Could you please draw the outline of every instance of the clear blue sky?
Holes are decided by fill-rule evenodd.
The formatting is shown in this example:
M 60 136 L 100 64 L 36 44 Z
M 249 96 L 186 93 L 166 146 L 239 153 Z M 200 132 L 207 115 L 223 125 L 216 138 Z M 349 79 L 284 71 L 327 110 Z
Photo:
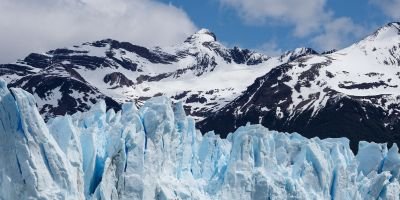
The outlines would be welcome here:
M 273 16 L 266 14 L 259 14 L 260 17 L 253 20 L 253 22 L 249 22 L 242 12 L 270 12 L 262 9 L 258 10 L 243 11 L 246 1 L 234 0 L 161 0 L 162 2 L 171 4 L 176 7 L 183 9 L 189 16 L 196 26 L 200 28 L 207 28 L 214 32 L 220 41 L 231 46 L 236 45 L 247 48 L 263 50 L 272 52 L 289 50 L 301 46 L 312 47 L 319 51 L 326 50 L 330 48 L 341 48 L 360 39 L 386 23 L 397 20 L 395 14 L 389 15 L 385 3 L 390 5 L 390 1 L 384 0 L 380 2 L 372 0 L 328 0 L 319 2 L 324 2 L 323 9 L 324 13 L 331 12 L 329 19 L 319 23 L 327 25 L 321 25 L 315 30 L 303 36 L 299 36 L 294 33 L 296 24 L 295 19 L 281 20 L 287 15 L 284 10 L 281 15 Z M 342 30 L 349 33 L 343 33 L 340 26 L 336 29 L 337 33 L 330 36 L 326 33 L 332 31 L 328 30 L 324 31 L 324 26 L 328 29 L 334 27 L 328 23 L 341 18 L 345 18 L 361 30 Z M 326 40 L 330 37 L 336 37 L 337 41 L 330 45 L 326 45 L 322 42 L 316 42 L 314 39 L 323 34 L 327 35 Z M 261 7 L 267 7 L 270 2 L 274 3 L 274 0 L 251 0 L 247 2 L 254 2 Z M 319 11 L 315 11 L 315 18 L 320 18 Z M 291 9 L 297 9 L 296 4 Z M 264 17 L 267 22 L 262 22 Z M 318 0 L 307 0 L 311 2 Z M 394 6 L 400 5 L 398 2 L 396 5 L 392 4 Z

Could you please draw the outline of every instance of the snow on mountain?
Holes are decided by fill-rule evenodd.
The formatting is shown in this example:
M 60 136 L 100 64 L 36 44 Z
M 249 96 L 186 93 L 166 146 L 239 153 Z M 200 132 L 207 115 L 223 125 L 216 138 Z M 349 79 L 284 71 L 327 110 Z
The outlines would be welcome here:
M 51 119 L 46 126 L 37 109 L 34 97 L 21 89 L 7 89 L 5 81 L 0 81 L 0 174 L 0 199 L 292 199 L 399 199 L 400 189 L 399 179 L 400 161 L 397 145 L 389 149 L 383 144 L 361 142 L 358 155 L 354 155 L 350 149 L 348 139 L 307 139 L 295 133 L 291 134 L 271 131 L 259 125 L 249 125 L 241 127 L 224 139 L 210 132 L 203 135 L 195 129 L 195 120 L 186 116 L 182 103 L 174 104 L 166 97 L 156 97 L 149 100 L 138 110 L 133 103 L 122 104 L 122 111 L 106 110 L 105 102 L 101 101 L 92 107 L 90 111 Z
M 169 96 L 174 102 L 183 101 L 186 113 L 192 115 L 203 132 L 213 130 L 224 137 L 249 121 L 254 124 L 261 124 L 271 129 L 286 132 L 297 132 L 307 137 L 348 137 L 351 142 L 351 148 L 356 151 L 359 141 L 365 140 L 381 143 L 400 143 L 399 97 L 400 77 L 400 44 L 399 23 L 389 23 L 362 40 L 344 49 L 326 52 L 319 54 L 310 48 L 300 48 L 286 52 L 280 56 L 271 57 L 239 47 L 228 48 L 217 41 L 217 37 L 211 31 L 203 29 L 189 37 L 180 44 L 168 47 L 156 47 L 148 48 L 110 39 L 84 43 L 73 47 L 57 49 L 40 54 L 33 53 L 13 64 L 0 65 L 0 76 L 13 87 L 20 87 L 33 94 L 38 104 L 40 113 L 47 119 L 57 116 L 88 110 L 103 98 L 108 109 L 112 108 L 119 111 L 123 102 L 134 102 L 139 107 L 148 99 L 157 96 Z
M 323 54 L 312 54 L 304 56 L 276 67 L 249 86 L 243 94 L 220 110 L 200 123 L 200 127 L 203 131 L 212 130 L 225 135 L 248 122 L 255 123 L 260 123 L 269 128 L 282 131 L 298 132 L 305 136 L 310 137 L 318 136 L 323 138 L 330 137 L 349 137 L 352 143 L 352 148 L 356 149 L 359 141 L 364 140 L 380 142 L 395 142 L 400 143 L 399 133 L 400 129 L 400 122 L 398 117 L 400 113 L 399 101 L 400 97 L 400 51 L 400 38 L 399 23 L 390 23 L 359 42 L 344 49 Z
M 200 29 L 198 32 L 192 35 L 184 41 L 187 43 L 198 43 L 200 45 L 205 42 L 216 42 L 217 40 L 216 35 L 209 30 L 207 29 Z
M 188 38 L 181 44 L 175 46 L 147 48 L 138 46 L 125 42 L 120 42 L 110 39 L 87 43 L 69 48 L 57 49 L 41 54 L 31 54 L 23 60 L 19 60 L 15 64 L 0 65 L 0 76 L 12 85 L 24 88 L 37 96 L 40 111 L 46 118 L 63 114 L 86 110 L 101 98 L 108 98 L 107 105 L 110 108 L 118 109 L 117 103 L 136 101 L 137 105 L 141 105 L 143 101 L 154 96 L 165 95 L 186 103 L 185 110 L 200 119 L 219 109 L 235 98 L 242 92 L 258 77 L 263 75 L 276 66 L 302 56 L 316 52 L 310 49 L 300 48 L 277 57 L 270 57 L 245 49 L 236 48 L 231 49 L 224 46 L 216 40 L 216 35 L 206 29 L 202 29 Z M 65 86 L 58 92 L 53 90 L 60 87 L 62 82 L 74 82 L 73 85 L 79 85 L 86 88 L 82 90 L 72 86 Z M 58 79 L 59 85 L 52 82 L 47 82 L 50 73 L 52 78 Z M 35 80 L 39 80 L 38 76 L 42 77 L 40 85 Z M 61 95 L 49 95 L 57 92 Z M 71 110 L 64 109 L 67 105 Z M 49 93 L 47 96 L 39 93 Z

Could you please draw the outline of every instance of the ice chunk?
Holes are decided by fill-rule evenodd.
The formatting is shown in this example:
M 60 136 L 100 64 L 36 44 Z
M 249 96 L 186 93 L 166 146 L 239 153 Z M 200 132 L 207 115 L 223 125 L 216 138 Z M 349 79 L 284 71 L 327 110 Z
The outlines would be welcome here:
M 356 157 L 357 161 L 358 159 L 359 165 L 358 170 L 362 172 L 363 172 L 364 175 L 368 175 L 370 172 L 375 171 L 373 172 L 380 170 L 382 163 L 384 157 L 387 152 L 387 148 L 386 145 L 382 145 L 374 143 L 368 143 L 362 140 L 359 144 L 359 151 Z
M 31 198 L 44 199 L 78 199 L 83 197 L 80 188 L 78 181 L 74 175 L 68 160 L 64 153 L 50 134 L 46 125 L 37 110 L 33 96 L 26 92 L 20 89 L 12 89 L 12 94 L 7 88 L 6 84 L 0 80 L 0 115 L 1 126 L 0 131 L 1 135 L 0 144 L 0 169 L 2 180 L 0 187 L 9 188 L 8 192 L 0 194 L 0 199 L 6 199 L 6 197 L 15 197 L 15 199 L 27 199 Z

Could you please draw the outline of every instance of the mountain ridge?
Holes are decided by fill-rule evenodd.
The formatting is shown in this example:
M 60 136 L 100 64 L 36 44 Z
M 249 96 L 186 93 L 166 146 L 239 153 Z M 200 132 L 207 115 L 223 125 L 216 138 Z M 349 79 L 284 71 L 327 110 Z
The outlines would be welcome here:
M 81 83 L 97 88 L 105 96 L 110 97 L 118 103 L 135 99 L 140 102 L 155 95 L 159 95 L 162 90 L 134 96 L 123 95 L 122 99 L 115 99 L 116 93 L 145 93 L 153 87 L 141 87 L 147 83 L 154 83 L 168 79 L 185 79 L 184 75 L 190 79 L 202 76 L 216 70 L 215 68 L 221 66 L 226 69 L 218 70 L 230 70 L 230 65 L 237 65 L 239 71 L 249 71 L 250 81 L 256 77 L 250 74 L 251 70 L 249 66 L 257 66 L 260 75 L 267 71 L 277 63 L 283 63 L 314 51 L 310 49 L 300 48 L 293 51 L 289 51 L 278 57 L 270 57 L 249 50 L 236 47 L 230 49 L 217 42 L 215 34 L 206 29 L 202 29 L 186 39 L 182 44 L 172 47 L 163 48 L 157 47 L 150 49 L 125 42 L 121 42 L 111 39 L 106 39 L 93 42 L 88 42 L 68 48 L 55 49 L 42 54 L 33 53 L 13 64 L 1 65 L 0 75 L 13 86 L 19 86 L 33 93 L 37 83 L 31 85 L 27 79 L 32 79 L 41 71 L 45 72 L 53 67 L 64 66 L 65 72 L 59 72 L 61 76 L 72 73 L 70 77 L 78 76 Z M 192 91 L 190 96 L 185 95 L 191 88 L 172 91 L 167 95 L 178 97 L 181 101 L 184 95 L 188 104 L 201 101 L 206 97 L 198 97 L 198 92 L 218 98 L 215 94 L 219 92 L 229 96 L 233 93 L 238 93 L 246 86 L 242 84 L 241 88 L 233 92 L 228 92 L 236 89 L 237 82 L 231 81 L 229 85 L 218 88 L 209 87 L 201 88 L 201 91 Z M 87 94 L 87 98 L 69 104 L 77 104 L 71 113 L 66 110 L 56 115 L 66 113 L 71 114 L 76 111 L 87 110 L 97 98 L 89 98 Z M 91 81 L 89 76 L 95 71 L 107 70 L 111 73 L 101 74 L 101 79 Z M 107 84 L 117 81 L 109 78 L 122 78 L 126 84 L 115 86 Z M 53 113 L 43 110 L 44 103 L 38 106 L 47 119 Z M 190 110 L 193 115 L 201 117 L 205 111 L 194 111 Z M 221 102 L 210 100 L 209 104 L 222 104 L 225 97 L 221 97 Z M 89 88 L 86 93 L 94 94 L 100 92 Z M 12 69 L 23 66 L 24 72 L 19 72 Z M 126 89 L 130 86 L 143 88 L 139 89 Z M 259 66 L 265 62 L 273 62 L 265 66 Z M 108 108 L 119 109 L 116 105 Z M 58 88 L 52 84 L 51 89 Z M 111 89 L 120 90 L 114 93 Z M 158 66 L 156 65 L 166 65 L 169 67 Z M 70 91 L 63 91 L 67 95 Z M 210 77 L 214 79 L 220 77 Z M 207 110 L 217 110 L 209 108 Z M 170 68 L 165 70 L 161 68 Z
M 318 136 L 322 138 L 335 137 L 350 137 L 352 150 L 357 150 L 357 141 L 364 140 L 379 142 L 400 143 L 399 114 L 399 102 L 400 96 L 399 67 L 398 50 L 400 46 L 399 23 L 390 23 L 364 39 L 344 49 L 332 52 L 328 54 L 309 55 L 280 66 L 271 71 L 261 78 L 264 82 L 257 81 L 246 90 L 247 94 L 243 94 L 209 118 L 201 122 L 199 126 L 203 131 L 212 130 L 225 134 L 237 127 L 246 124 L 247 122 L 260 123 L 267 127 L 277 130 L 291 132 L 296 131 L 308 137 Z M 274 85 L 281 88 L 274 90 Z
M 31 54 L 15 63 L 0 65 L 0 77 L 6 80 L 12 87 L 20 87 L 34 94 L 37 99 L 39 109 L 46 119 L 61 115 L 87 110 L 100 99 L 106 99 L 107 108 L 119 109 L 123 102 L 134 101 L 138 107 L 151 97 L 164 95 L 183 102 L 186 113 L 195 117 L 201 131 L 214 130 L 219 134 L 226 135 L 237 127 L 248 123 L 260 123 L 267 127 L 282 131 L 298 132 L 308 137 L 318 136 L 322 138 L 346 136 L 350 138 L 353 150 L 357 148 L 355 144 L 361 140 L 384 142 L 400 142 L 399 107 L 400 72 L 398 68 L 400 61 L 400 48 L 399 23 L 390 23 L 358 42 L 343 49 L 321 53 L 309 48 L 299 48 L 274 57 L 237 47 L 229 48 L 218 42 L 215 34 L 204 28 L 190 36 L 180 44 L 174 46 L 146 48 L 129 43 L 108 39 L 85 43 L 68 48 L 55 49 L 42 54 Z M 342 124 L 346 124 L 343 128 L 339 128 Z

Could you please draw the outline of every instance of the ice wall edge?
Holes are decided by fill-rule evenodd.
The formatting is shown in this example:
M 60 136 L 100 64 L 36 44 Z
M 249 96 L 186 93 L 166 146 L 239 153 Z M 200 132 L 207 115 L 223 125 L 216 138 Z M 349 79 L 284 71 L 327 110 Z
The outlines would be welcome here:
M 388 149 L 386 144 L 360 142 L 358 155 L 354 155 L 349 146 L 349 142 L 346 138 L 333 139 L 305 138 L 296 133 L 279 133 L 258 125 L 249 125 L 240 127 L 225 140 L 211 132 L 202 135 L 196 128 L 194 120 L 184 114 L 182 103 L 174 104 L 167 97 L 156 97 L 149 100 L 139 109 L 131 103 L 124 104 L 121 111 L 106 110 L 105 103 L 100 101 L 88 112 L 53 118 L 46 125 L 37 110 L 33 96 L 20 89 L 8 89 L 6 83 L 0 79 L 0 199 L 247 199 L 400 199 L 400 185 L 399 181 L 400 159 L 397 144 Z

